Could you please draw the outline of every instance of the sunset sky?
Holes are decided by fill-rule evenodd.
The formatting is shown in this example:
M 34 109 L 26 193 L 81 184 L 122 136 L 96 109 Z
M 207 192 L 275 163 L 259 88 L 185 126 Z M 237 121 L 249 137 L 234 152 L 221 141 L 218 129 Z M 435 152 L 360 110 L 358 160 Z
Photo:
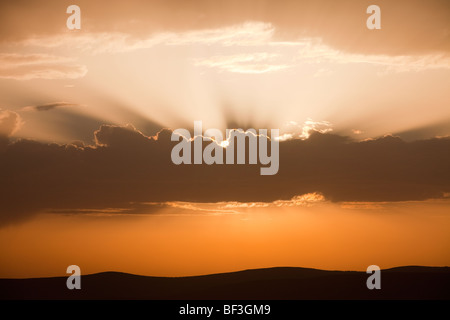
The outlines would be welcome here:
M 292 266 L 345 270 L 364 270 L 373 263 L 383 268 L 405 265 L 450 266 L 450 2 L 443 0 L 384 0 L 178 1 L 19 1 L 2 2 L 0 6 L 0 257 L 0 278 L 65 275 L 67 265 L 78 264 L 83 273 L 118 271 L 147 275 L 194 275 L 273 266 Z M 172 129 L 191 128 L 198 119 L 206 128 L 280 129 L 280 170 L 275 176 L 259 176 L 259 165 L 174 165 L 170 159 Z M 81 30 L 68 30 L 66 8 L 73 3 L 81 8 Z M 366 8 L 373 3 L 381 8 L 381 30 L 368 30 Z

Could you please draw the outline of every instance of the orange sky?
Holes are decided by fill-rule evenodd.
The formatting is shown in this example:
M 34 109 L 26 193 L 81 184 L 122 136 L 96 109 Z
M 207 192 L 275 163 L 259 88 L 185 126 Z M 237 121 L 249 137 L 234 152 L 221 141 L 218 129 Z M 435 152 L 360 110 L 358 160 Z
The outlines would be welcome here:
M 120 271 L 143 275 L 172 276 L 194 275 L 234 271 L 251 268 L 282 266 L 298 266 L 337 270 L 364 270 L 370 265 L 375 264 L 383 268 L 407 265 L 422 265 L 445 266 L 450 264 L 450 239 L 448 231 L 450 227 L 449 200 L 390 203 L 350 203 L 334 204 L 322 202 L 292 206 L 224 209 L 224 203 L 220 212 L 212 212 L 214 205 L 191 204 L 194 209 L 167 208 L 153 214 L 129 215 L 94 214 L 78 215 L 40 215 L 23 224 L 0 228 L 0 250 L 2 257 L 0 268 L 0 277 L 23 277 L 64 276 L 66 266 L 73 264 L 79 265 L 84 274 L 106 271 Z

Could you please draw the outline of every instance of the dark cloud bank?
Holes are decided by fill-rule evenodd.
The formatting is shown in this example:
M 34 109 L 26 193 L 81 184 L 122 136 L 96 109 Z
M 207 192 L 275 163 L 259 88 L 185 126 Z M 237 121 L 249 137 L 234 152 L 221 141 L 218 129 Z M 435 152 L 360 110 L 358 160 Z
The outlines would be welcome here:
M 421 200 L 443 196 L 443 192 L 450 192 L 450 138 L 438 138 L 409 142 L 390 136 L 367 141 L 353 141 L 346 137 L 333 134 L 313 133 L 308 140 L 291 140 L 280 143 L 280 165 L 278 174 L 271 176 L 260 176 L 260 165 L 174 165 L 170 157 L 172 148 L 177 142 L 170 141 L 171 131 L 164 130 L 154 137 L 147 137 L 131 126 L 123 127 L 104 125 L 95 134 L 97 146 L 44 144 L 36 141 L 24 140 L 9 143 L 7 139 L 0 140 L 0 224 L 22 219 L 42 210 L 73 210 L 85 208 L 96 208 L 129 207 L 131 202 L 188 201 L 206 202 L 225 201 L 271 201 L 279 199 L 289 199 L 296 195 L 312 192 L 320 192 L 330 201 L 388 201 Z

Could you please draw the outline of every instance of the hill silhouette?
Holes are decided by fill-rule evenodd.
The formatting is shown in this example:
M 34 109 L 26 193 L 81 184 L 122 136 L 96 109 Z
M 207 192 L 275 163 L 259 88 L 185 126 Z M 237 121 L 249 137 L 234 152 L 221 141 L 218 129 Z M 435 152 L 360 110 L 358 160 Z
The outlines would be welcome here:
M 66 277 L 22 279 L 0 279 L 0 299 L 6 300 L 15 299 L 117 299 L 190 300 L 202 299 L 213 300 L 255 300 L 344 299 L 450 299 L 450 267 L 431 267 L 409 266 L 381 270 L 381 290 L 369 290 L 366 286 L 366 281 L 369 275 L 364 272 L 348 271 L 330 271 L 306 268 L 288 267 L 265 268 L 199 276 L 181 277 L 160 277 L 142 276 L 117 272 L 107 272 L 81 276 L 81 290 L 69 290 L 66 286 Z

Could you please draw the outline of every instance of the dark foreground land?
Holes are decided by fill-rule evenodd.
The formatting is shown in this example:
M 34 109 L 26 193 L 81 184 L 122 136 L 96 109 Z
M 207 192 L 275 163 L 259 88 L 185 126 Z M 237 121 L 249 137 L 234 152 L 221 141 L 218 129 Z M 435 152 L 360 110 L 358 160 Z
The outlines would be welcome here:
M 251 300 L 268 299 L 272 300 L 327 299 L 450 299 L 450 267 L 428 267 L 408 266 L 381 270 L 381 290 L 369 290 L 366 286 L 366 280 L 370 275 L 364 272 L 344 271 L 328 271 L 304 268 L 285 267 L 249 270 L 237 272 L 178 278 L 139 276 L 125 273 L 109 272 L 81 276 L 81 290 L 69 290 L 66 286 L 67 277 L 24 279 L 0 279 L 0 299 L 139 299 L 190 300 L 202 299 Z

